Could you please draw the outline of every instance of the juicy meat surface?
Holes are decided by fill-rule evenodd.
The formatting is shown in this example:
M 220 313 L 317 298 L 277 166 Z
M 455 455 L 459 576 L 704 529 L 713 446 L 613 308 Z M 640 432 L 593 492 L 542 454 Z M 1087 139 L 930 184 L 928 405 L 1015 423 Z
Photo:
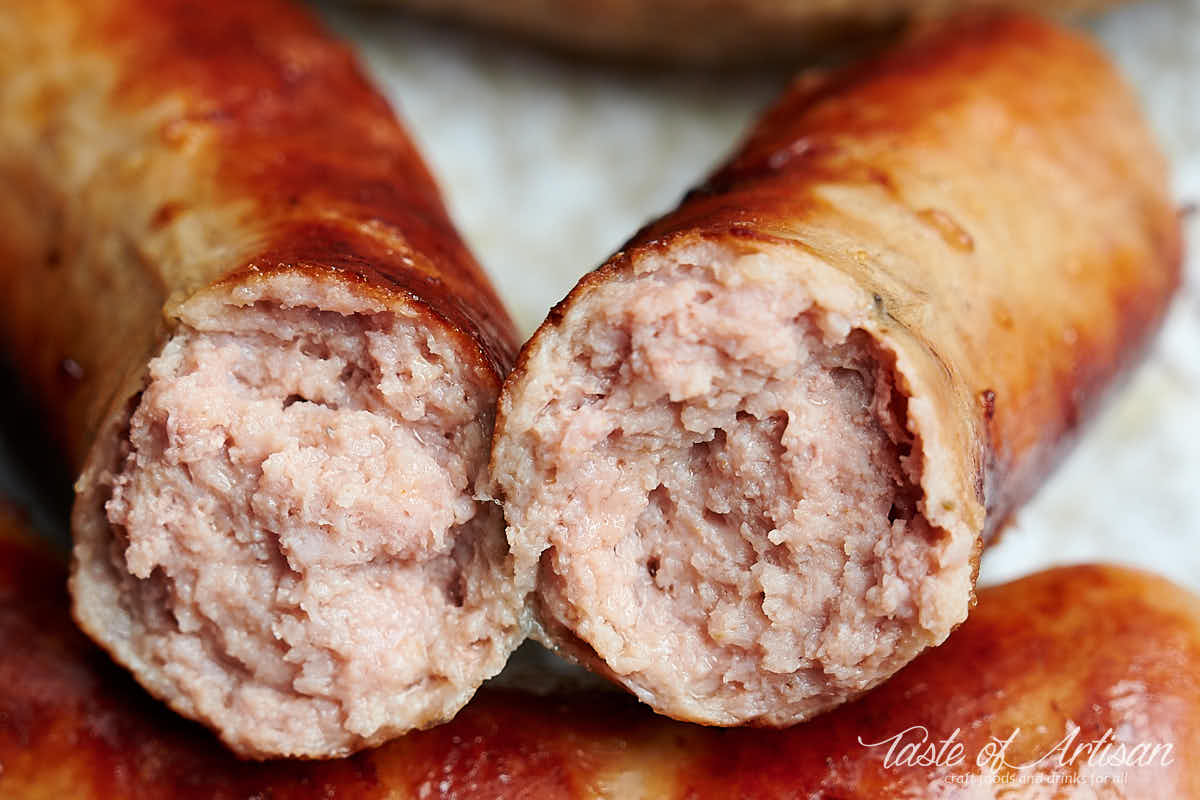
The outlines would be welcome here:
M 496 470 L 505 495 L 510 539 L 525 563 L 538 563 L 538 609 L 543 625 L 571 654 L 594 663 L 664 714 L 703 722 L 784 724 L 807 717 L 875 684 L 960 621 L 956 610 L 939 604 L 939 535 L 920 513 L 918 444 L 905 428 L 905 398 L 894 386 L 891 365 L 866 334 L 814 306 L 801 284 L 744 281 L 728 263 L 706 267 L 675 264 L 631 278 L 606 282 L 575 305 L 569 334 L 547 346 L 548 359 L 538 361 L 539 379 L 513 393 L 523 410 L 508 417 L 534 420 L 512 451 L 501 445 Z
M 391 313 L 349 315 L 261 303 L 232 310 L 206 330 L 182 327 L 150 365 L 149 381 L 130 420 L 127 445 L 113 476 L 106 510 L 113 534 L 111 561 L 127 610 L 142 628 L 133 636 L 142 660 L 173 688 L 173 703 L 211 722 L 235 748 L 252 752 L 289 748 L 296 754 L 345 750 L 450 716 L 480 682 L 501 669 L 517 622 L 498 510 L 473 498 L 490 431 L 491 413 L 468 371 L 458 369 L 453 346 L 433 333 Z
M 722 724 L 798 722 L 876 685 L 967 618 L 982 550 L 1040 486 L 1158 327 L 1180 279 L 1181 239 L 1164 160 L 1131 92 L 1100 48 L 1080 36 L 1030 16 L 981 13 L 922 28 L 880 55 L 836 70 L 802 74 L 750 130 L 731 156 L 668 213 L 644 226 L 600 267 L 583 277 L 526 343 L 500 395 L 492 460 L 522 583 L 538 583 L 544 637 L 672 716 Z

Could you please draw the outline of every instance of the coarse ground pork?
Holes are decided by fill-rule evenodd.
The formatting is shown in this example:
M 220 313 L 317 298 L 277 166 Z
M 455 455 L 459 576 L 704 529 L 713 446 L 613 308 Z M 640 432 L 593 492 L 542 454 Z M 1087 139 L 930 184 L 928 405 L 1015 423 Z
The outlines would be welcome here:
M 492 464 L 518 560 L 536 572 L 536 608 L 547 639 L 565 653 L 599 669 L 664 714 L 711 724 L 790 724 L 873 686 L 961 621 L 963 610 L 939 596 L 960 591 L 966 562 L 941 571 L 945 539 L 921 514 L 919 439 L 907 430 L 906 397 L 896 388 L 893 360 L 867 334 L 817 306 L 801 282 L 753 280 L 730 253 L 710 251 L 693 263 L 667 259 L 593 284 L 574 297 L 562 327 L 548 326 L 506 390 Z
M 391 312 L 350 314 L 263 300 L 207 319 L 201 329 L 183 324 L 153 362 L 107 484 L 112 492 L 105 506 L 112 533 L 107 575 L 116 583 L 121 607 L 105 631 L 139 675 L 177 708 L 210 724 L 239 752 L 329 756 L 451 717 L 484 679 L 498 672 L 519 637 L 518 606 L 498 508 L 474 499 L 475 480 L 484 463 L 492 421 L 491 396 L 455 355 L 455 344 L 442 332 Z

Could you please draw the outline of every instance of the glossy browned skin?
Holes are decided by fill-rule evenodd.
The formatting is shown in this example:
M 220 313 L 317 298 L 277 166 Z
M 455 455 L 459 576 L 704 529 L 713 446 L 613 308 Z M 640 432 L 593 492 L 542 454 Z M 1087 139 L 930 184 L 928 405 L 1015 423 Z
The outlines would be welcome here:
M 367 83 L 348 48 L 336 42 L 299 6 L 279 0 L 195 4 L 181 0 L 15 0 L 0 10 L 0 109 L 6 118 L 0 129 L 0 294 L 4 299 L 0 333 L 48 408 L 48 416 L 78 468 L 123 385 L 165 338 L 164 310 L 209 285 L 237 286 L 276 271 L 297 271 L 415 311 L 430 324 L 452 329 L 462 341 L 462 353 L 498 382 L 510 364 L 517 345 L 515 330 L 491 285 L 454 230 L 427 169 L 384 99 Z M 191 220 L 222 230 L 212 258 L 192 260 L 179 231 Z M 70 185 L 71 164 L 91 157 L 103 159 L 94 176 L 81 185 Z
M 0 795 L 6 798 L 111 798 L 320 797 L 389 798 L 802 797 L 839 798 L 996 796 L 1047 797 L 1197 797 L 1200 783 L 1200 599 L 1159 578 L 1119 567 L 1085 566 L 1052 570 L 982 592 L 975 614 L 942 647 L 927 653 L 874 692 L 810 723 L 779 731 L 710 729 L 665 720 L 620 694 L 589 692 L 537 696 L 515 691 L 483 690 L 454 721 L 346 759 L 324 762 L 246 762 L 237 760 L 208 732 L 165 711 L 117 668 L 70 623 L 62 560 L 32 540 L 10 511 L 0 516 Z M 1087 765 L 1087 750 L 1067 766 L 1058 765 L 1059 754 L 1103 737 L 1111 727 L 1109 756 L 1118 745 L 1171 744 L 1166 766 L 1162 749 L 1146 764 L 1107 771 L 1124 774 L 1123 783 L 1100 787 L 1094 780 L 1106 769 Z M 885 766 L 888 744 L 868 748 L 858 743 L 884 742 L 913 726 L 924 726 L 935 745 L 958 731 L 965 758 L 957 765 L 923 766 L 898 754 Z M 1023 772 L 1001 768 L 1001 776 L 1083 777 L 1083 784 L 970 784 L 948 782 L 983 773 L 974 762 L 992 736 L 1003 741 L 1019 729 L 1005 755 L 1011 765 L 1050 757 Z M 1066 748 L 1055 749 L 1070 732 L 1069 720 L 1081 729 Z M 920 740 L 915 730 L 903 742 Z
M 602 56 L 654 62 L 678 62 L 704 64 L 741 64 L 767 61 L 798 62 L 806 56 L 829 51 L 838 45 L 860 44 L 893 30 L 906 21 L 938 18 L 971 9 L 999 7 L 1071 16 L 1116 5 L 1121 0 L 1055 0 L 1049 3 L 1032 0 L 556 0 L 510 0 L 501 4 L 484 0 L 368 0 L 373 3 L 405 7 L 438 17 L 480 23 L 560 48 Z
M 988 539 L 1033 492 L 1071 443 L 1074 429 L 1093 411 L 1105 388 L 1139 355 L 1158 324 L 1181 276 L 1182 248 L 1179 220 L 1169 196 L 1166 164 L 1147 131 L 1131 92 L 1095 46 L 1061 28 L 1024 16 L 961 17 L 877 59 L 831 75 L 803 75 L 757 126 L 736 154 L 668 216 L 648 226 L 625 248 L 625 258 L 684 234 L 788 241 L 813 249 L 873 289 L 877 313 L 913 334 L 964 381 L 986 466 L 982 471 Z M 852 222 L 863 247 L 883 252 L 838 252 L 806 232 L 835 218 L 818 193 L 831 184 L 865 189 L 916 226 L 938 237 L 926 254 L 885 227 Z M 922 205 L 931 178 L 943 181 L 943 208 Z M 1021 198 L 1024 207 L 998 207 Z
M 966 506 L 966 522 L 989 540 L 1071 446 L 1074 433 L 1112 384 L 1141 355 L 1181 280 L 1182 242 L 1178 215 L 1170 197 L 1167 167 L 1130 90 L 1098 48 L 1079 35 L 1037 18 L 1012 14 L 966 15 L 927 29 L 882 56 L 838 72 L 803 74 L 753 129 L 735 154 L 674 211 L 648 225 L 557 305 L 523 351 L 508 383 L 515 386 L 542 331 L 560 326 L 567 309 L 592 286 L 628 274 L 632 262 L 700 238 L 728 243 L 741 250 L 813 255 L 857 283 L 868 304 L 872 333 L 917 349 L 939 375 L 935 401 L 960 444 Z M 830 188 L 852 192 L 850 200 L 830 201 Z M 503 402 L 496 436 L 505 429 Z
M 145 635 L 144 617 L 128 599 L 127 574 L 112 562 L 121 542 L 106 513 L 114 473 L 124 461 L 130 415 L 147 383 L 147 365 L 176 331 L 256 302 L 360 315 L 388 314 L 450 346 L 485 439 L 501 381 L 516 354 L 517 334 L 492 286 L 454 230 L 429 172 L 387 102 L 366 80 L 349 49 L 335 40 L 298 4 L 277 0 L 196 4 L 185 0 L 16 0 L 0 5 L 0 341 L 46 412 L 46 423 L 77 471 L 72 585 L 76 619 L 147 687 L 182 713 L 222 726 L 188 704 L 162 668 L 137 651 Z M 494 674 L 523 633 L 514 623 L 484 671 Z M 439 716 L 405 721 L 402 730 L 441 722 Z M 477 448 L 463 457 L 477 466 L 485 455 Z
M 1036 17 L 996 13 L 969 15 L 928 27 L 884 55 L 838 72 L 802 75 L 756 126 L 733 156 L 675 210 L 644 228 L 608 262 L 582 279 L 526 344 L 500 398 L 492 466 L 502 495 L 508 490 L 500 462 L 520 464 L 537 409 L 521 400 L 544 380 L 572 332 L 570 320 L 589 314 L 597 288 L 611 282 L 634 281 L 672 259 L 685 263 L 704 247 L 770 267 L 741 273 L 746 281 L 796 282 L 820 306 L 875 341 L 896 378 L 907 426 L 920 452 L 920 512 L 956 554 L 936 568 L 954 579 L 938 596 L 948 622 L 896 659 L 898 666 L 942 639 L 968 614 L 980 552 L 1071 446 L 1081 424 L 1146 348 L 1180 282 L 1181 237 L 1164 161 L 1131 91 L 1099 48 L 1082 36 Z M 606 675 L 615 675 L 587 640 L 550 618 L 539 635 L 570 657 Z M 545 530 L 509 530 L 534 555 L 551 546 Z M 660 712 L 703 721 L 693 711 L 657 706 Z M 827 708 L 853 695 L 830 696 Z

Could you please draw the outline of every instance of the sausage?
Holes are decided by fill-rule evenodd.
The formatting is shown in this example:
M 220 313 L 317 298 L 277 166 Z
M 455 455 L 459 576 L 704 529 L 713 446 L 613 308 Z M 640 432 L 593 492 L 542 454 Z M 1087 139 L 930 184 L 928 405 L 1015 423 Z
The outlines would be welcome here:
M 80 474 L 72 519 L 74 612 L 82 628 L 174 710 L 210 725 L 241 755 L 332 757 L 450 717 L 523 639 L 522 597 L 515 592 L 498 508 L 475 500 L 477 478 L 486 468 L 496 395 L 517 348 L 515 330 L 488 280 L 453 229 L 432 178 L 385 100 L 366 82 L 350 52 L 293 3 L 166 0 L 14 0 L 0 12 L 0 334 Z
M 1098 12 L 1118 4 L 1122 0 L 1056 0 L 1052 4 L 1030 0 L 853 0 L 595 0 L 564 0 L 550 4 L 540 0 L 511 0 L 502 4 L 478 0 L 368 0 L 374 5 L 398 6 L 437 18 L 476 23 L 560 49 L 610 59 L 628 59 L 638 62 L 704 65 L 786 63 L 835 52 L 837 48 L 875 46 L 907 23 L 943 18 L 959 12 L 997 7 L 1069 17 Z
M 1180 226 L 1169 198 L 1165 165 L 1128 89 L 1096 46 L 1035 17 L 990 13 L 963 17 L 927 30 L 875 60 L 836 73 L 802 76 L 711 178 L 575 287 L 525 345 L 501 395 L 492 454 L 493 495 L 502 499 L 519 579 L 541 621 L 537 637 L 629 689 L 661 714 L 704 724 L 785 726 L 814 716 L 881 683 L 925 648 L 941 643 L 969 612 L 981 548 L 1046 475 L 1102 395 L 1143 349 L 1180 280 Z
M 512 690 L 483 689 L 453 721 L 338 761 L 240 762 L 204 730 L 167 712 L 143 693 L 72 625 L 62 584 L 64 568 L 4 514 L 0 520 L 0 795 L 11 800 L 68 795 L 79 800 L 120 797 L 397 798 L 597 798 L 601 797 L 710 798 L 745 797 L 1039 797 L 1056 788 L 1055 797 L 1193 797 L 1200 788 L 1200 684 L 1193 666 L 1200 657 L 1200 599 L 1158 577 L 1116 566 L 1063 567 L 982 591 L 975 613 L 942 647 L 927 652 L 879 689 L 814 721 L 785 730 L 703 728 L 658 718 L 623 694 L 592 690 L 539 697 Z M 992 741 L 1008 743 L 1001 763 L 986 749 Z M 1040 763 L 1019 771 L 1008 766 L 1036 761 Z

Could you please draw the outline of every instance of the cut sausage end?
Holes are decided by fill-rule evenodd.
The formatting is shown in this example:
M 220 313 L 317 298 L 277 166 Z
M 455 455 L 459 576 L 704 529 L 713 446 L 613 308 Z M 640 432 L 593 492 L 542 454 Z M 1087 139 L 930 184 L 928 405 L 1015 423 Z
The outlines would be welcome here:
M 289 294 L 211 313 L 184 321 L 155 359 L 108 470 L 82 501 L 103 507 L 107 544 L 84 537 L 77 550 L 76 611 L 86 629 L 153 691 L 181 711 L 211 725 L 233 749 L 248 756 L 328 756 L 342 754 L 451 717 L 483 680 L 498 672 L 519 638 L 519 607 L 498 508 L 474 498 L 491 431 L 495 386 L 456 353 L 457 342 L 436 327 L 392 310 L 321 311 L 320 299 Z
M 946 566 L 948 537 L 923 515 L 921 438 L 911 432 L 893 357 L 867 331 L 820 307 L 801 281 L 772 279 L 769 271 L 741 269 L 737 255 L 713 245 L 687 259 L 643 256 L 632 267 L 583 286 L 567 303 L 564 325 L 543 327 L 506 389 L 493 457 L 494 480 L 505 501 L 509 538 L 519 565 L 536 574 L 538 614 L 549 641 L 624 685 L 662 714 L 709 724 L 786 725 L 810 717 L 879 683 L 964 619 L 970 595 L 963 565 Z

